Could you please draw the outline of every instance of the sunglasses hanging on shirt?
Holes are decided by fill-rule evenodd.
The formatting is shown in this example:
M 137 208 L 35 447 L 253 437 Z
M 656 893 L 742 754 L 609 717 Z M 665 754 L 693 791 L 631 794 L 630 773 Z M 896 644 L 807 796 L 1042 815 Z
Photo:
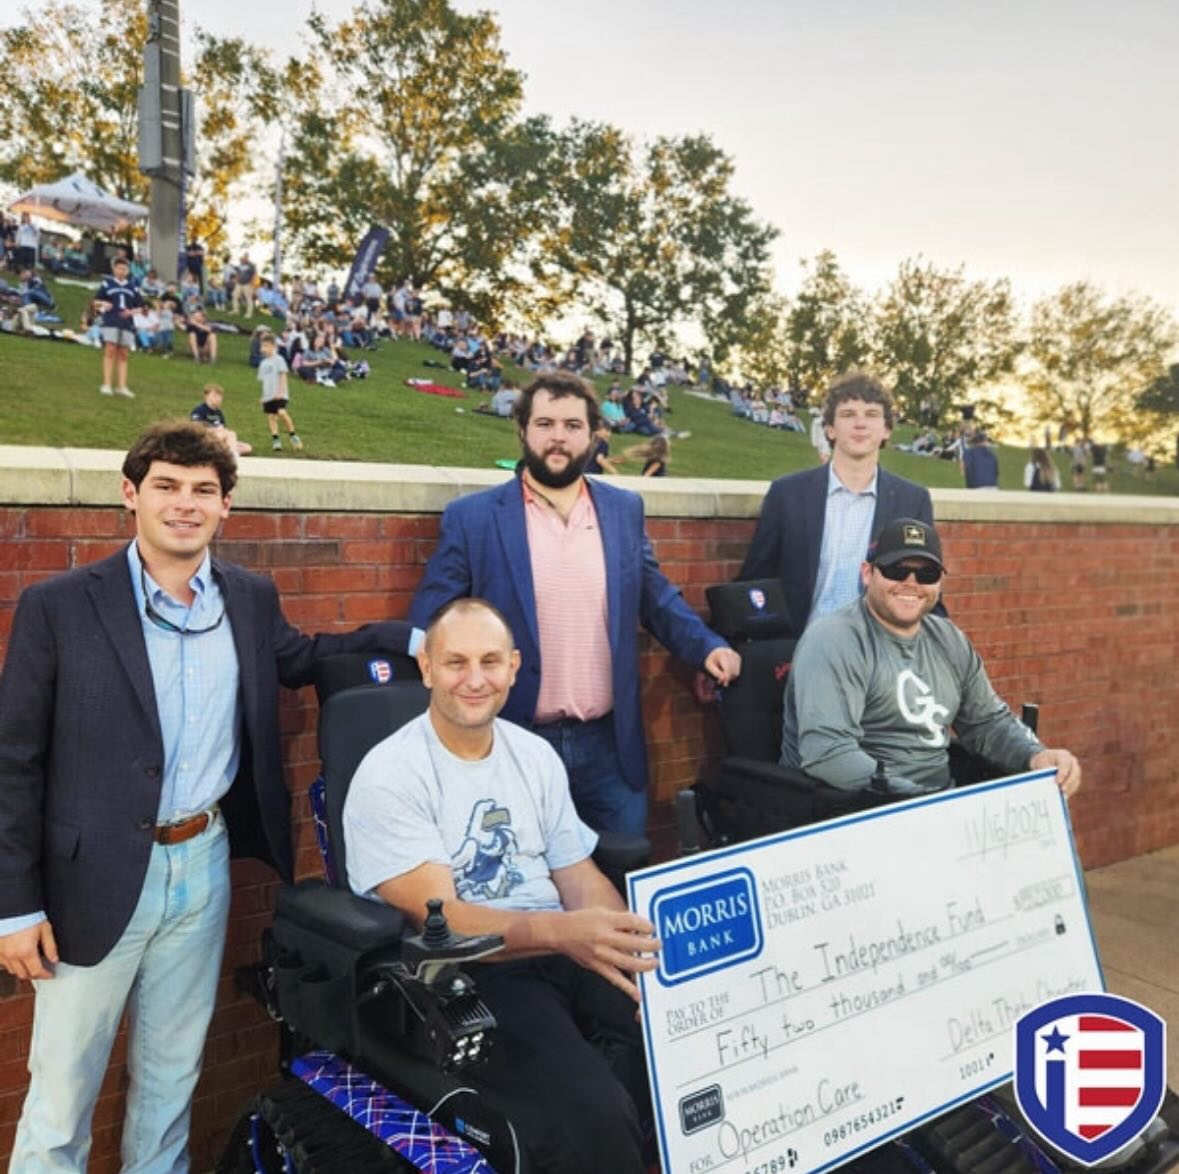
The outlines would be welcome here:
M 141 564 L 140 570 L 141 582 L 144 598 L 145 617 L 157 627 L 165 631 L 184 636 L 192 636 L 201 635 L 216 630 L 222 623 L 225 617 L 225 610 L 224 606 L 214 622 L 206 627 L 198 628 L 182 628 L 163 616 L 152 606 L 144 569 Z

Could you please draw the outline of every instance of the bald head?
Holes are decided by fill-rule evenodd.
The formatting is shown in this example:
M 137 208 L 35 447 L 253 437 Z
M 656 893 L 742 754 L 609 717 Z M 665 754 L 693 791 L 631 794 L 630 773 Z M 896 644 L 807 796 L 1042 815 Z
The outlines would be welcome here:
M 434 728 L 445 745 L 461 757 L 481 757 L 489 750 L 493 721 L 507 701 L 520 661 L 509 626 L 497 609 L 480 599 L 462 599 L 443 607 L 430 623 L 418 659 L 424 683 L 430 691 L 430 713 Z
M 514 638 L 507 620 L 495 606 L 485 600 L 477 598 L 460 598 L 443 605 L 434 615 L 426 628 L 424 646 L 428 650 L 438 635 L 440 630 L 454 623 L 456 617 L 483 617 L 490 623 L 486 629 L 488 636 L 496 625 L 502 630 L 502 636 L 509 651 L 515 646 Z

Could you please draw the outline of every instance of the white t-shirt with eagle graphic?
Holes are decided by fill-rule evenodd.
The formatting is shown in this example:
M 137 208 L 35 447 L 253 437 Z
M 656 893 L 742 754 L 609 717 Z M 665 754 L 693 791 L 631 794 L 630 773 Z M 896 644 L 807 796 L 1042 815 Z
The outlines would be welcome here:
M 427 712 L 375 746 L 362 761 L 350 787 L 343 814 L 349 884 L 355 892 L 370 895 L 381 884 L 429 862 L 451 867 L 459 899 L 507 910 L 558 910 L 562 906 L 550 873 L 589 858 L 598 838 L 576 815 L 562 761 L 546 741 L 510 722 L 495 720 L 493 747 L 486 759 L 471 761 L 455 757 L 439 740 Z

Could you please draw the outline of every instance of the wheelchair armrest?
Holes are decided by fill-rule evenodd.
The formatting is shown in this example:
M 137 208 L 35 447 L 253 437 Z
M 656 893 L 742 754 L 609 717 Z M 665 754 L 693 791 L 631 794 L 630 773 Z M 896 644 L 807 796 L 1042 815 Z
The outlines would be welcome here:
M 641 867 L 649 860 L 651 853 L 651 842 L 646 836 L 627 836 L 610 832 L 601 832 L 593 856 L 594 860 L 602 870 L 608 874 L 615 872 L 622 873 Z
M 784 788 L 800 793 L 813 793 L 816 788 L 823 788 L 827 785 L 799 770 L 773 762 L 736 756 L 726 757 L 720 763 L 718 777 L 747 779 L 754 784 L 763 784 L 779 788 Z
M 403 914 L 388 904 L 363 898 L 347 890 L 330 886 L 320 880 L 304 880 L 293 886 L 283 886 L 279 891 L 276 910 L 276 920 L 286 920 L 311 933 L 334 942 L 352 951 L 364 953 L 399 943 L 409 926 Z
M 739 842 L 796 828 L 899 800 L 903 796 L 865 786 L 849 790 L 834 787 L 798 770 L 762 760 L 732 757 L 723 759 L 711 776 L 695 787 L 697 813 L 709 841 L 714 845 Z
M 410 922 L 400 911 L 315 879 L 279 889 L 268 975 L 262 975 L 264 1000 L 274 1016 L 324 1049 L 358 1055 L 372 1037 L 400 1039 L 406 1048 L 444 1068 L 459 1068 L 479 1056 L 495 1020 L 479 1000 L 473 982 L 456 967 L 458 962 L 474 960 L 502 947 L 502 937 L 465 937 L 431 927 L 429 917 L 421 935 L 409 936 Z
M 625 899 L 626 895 L 626 874 L 647 864 L 651 854 L 651 842 L 644 836 L 627 836 L 611 832 L 601 832 L 592 858 L 601 871 Z
M 898 776 L 887 776 L 852 787 L 837 787 L 807 774 L 799 769 L 753 759 L 727 758 L 721 762 L 722 775 L 747 780 L 755 786 L 763 785 L 804 795 L 813 795 L 820 804 L 836 808 L 848 803 L 850 811 L 860 807 L 870 807 L 940 791 L 945 786 L 926 786 Z

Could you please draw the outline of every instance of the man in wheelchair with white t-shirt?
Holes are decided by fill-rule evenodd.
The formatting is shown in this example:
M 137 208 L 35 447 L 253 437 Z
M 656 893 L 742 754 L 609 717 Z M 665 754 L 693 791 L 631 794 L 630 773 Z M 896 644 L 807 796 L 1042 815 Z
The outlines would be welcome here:
M 797 646 L 786 688 L 781 762 L 836 787 L 854 789 L 869 783 L 881 762 L 890 774 L 889 788 L 900 795 L 950 785 L 949 732 L 952 726 L 965 749 L 1011 773 L 1056 767 L 1061 792 L 1069 797 L 1081 786 L 1081 766 L 1068 750 L 1047 748 L 1018 720 L 992 688 L 979 655 L 961 630 L 945 617 L 931 614 L 939 600 L 944 566 L 940 541 L 934 526 L 919 519 L 903 518 L 888 522 L 874 538 L 861 569 L 862 598 L 812 623 Z
M 430 697 L 429 710 L 374 747 L 357 770 L 343 808 L 348 877 L 354 892 L 378 896 L 422 925 L 428 900 L 442 897 L 449 926 L 460 935 L 502 934 L 506 947 L 489 962 L 467 967 L 498 1024 L 495 1046 L 485 1064 L 467 1070 L 465 1078 L 511 1119 L 522 1146 L 539 1168 L 551 1172 L 643 1171 L 641 1112 L 635 1101 L 645 1098 L 634 974 L 655 969 L 658 944 L 650 921 L 627 911 L 617 891 L 590 858 L 598 838 L 575 813 L 563 764 L 546 741 L 513 724 L 497 721 L 520 662 L 504 617 L 482 599 L 459 599 L 441 609 L 430 625 L 418 659 Z M 621 1059 L 630 1059 L 629 1079 L 620 1079 Z

